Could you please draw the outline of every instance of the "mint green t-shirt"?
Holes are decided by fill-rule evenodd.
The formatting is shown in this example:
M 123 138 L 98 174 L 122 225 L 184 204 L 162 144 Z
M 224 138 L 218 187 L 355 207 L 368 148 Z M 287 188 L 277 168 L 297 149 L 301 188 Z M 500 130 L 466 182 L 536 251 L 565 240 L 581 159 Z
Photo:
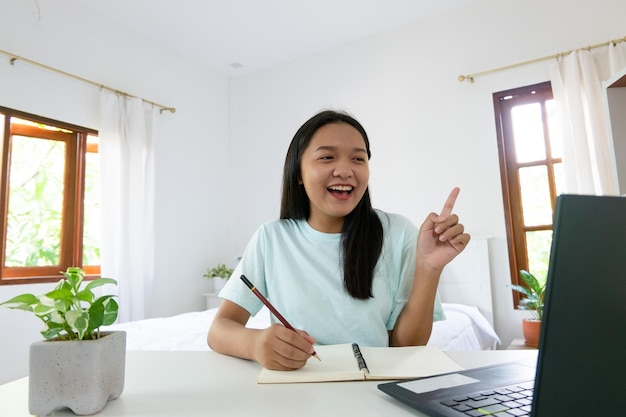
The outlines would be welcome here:
M 373 297 L 366 300 L 353 299 L 344 288 L 341 243 L 341 234 L 322 233 L 310 227 L 306 221 L 289 219 L 272 221 L 261 226 L 251 238 L 233 275 L 219 295 L 241 306 L 254 316 L 264 305 L 239 278 L 243 273 L 289 322 L 295 328 L 305 330 L 316 339 L 317 344 L 359 343 L 364 346 L 388 346 L 388 331 L 393 329 L 397 319 L 407 301 L 413 280 L 416 258 L 416 246 L 418 229 L 405 217 L 376 210 L 383 225 L 384 240 L 382 251 L 375 269 L 372 290 Z M 434 320 L 445 319 L 438 295 L 435 303 Z

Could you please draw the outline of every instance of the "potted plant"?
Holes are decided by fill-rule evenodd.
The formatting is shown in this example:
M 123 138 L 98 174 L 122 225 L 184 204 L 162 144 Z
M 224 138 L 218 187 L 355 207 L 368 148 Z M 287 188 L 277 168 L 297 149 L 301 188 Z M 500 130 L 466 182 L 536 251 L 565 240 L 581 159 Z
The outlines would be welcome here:
M 23 294 L 1 303 L 0 307 L 25 310 L 34 313 L 45 325 L 41 333 L 45 340 L 33 343 L 30 347 L 29 368 L 29 413 L 37 415 L 46 415 L 59 408 L 66 407 L 79 415 L 93 414 L 102 411 L 108 400 L 121 396 L 124 385 L 126 335 L 123 331 L 101 332 L 100 326 L 112 324 L 117 319 L 118 305 L 111 294 L 96 298 L 92 290 L 106 284 L 118 284 L 114 279 L 102 278 L 90 281 L 81 289 L 86 274 L 81 268 L 70 267 L 63 273 L 63 277 L 52 290 L 43 295 Z
M 524 336 L 526 345 L 532 347 L 538 347 L 541 324 L 543 316 L 544 301 L 545 283 L 540 283 L 538 279 L 531 273 L 525 270 L 520 270 L 520 276 L 525 285 L 511 285 L 512 289 L 524 295 L 520 300 L 518 307 L 522 310 L 531 310 L 533 318 L 525 318 L 522 323 Z
M 221 263 L 216 266 L 207 270 L 207 272 L 203 275 L 205 278 L 212 279 L 214 283 L 214 288 L 216 292 L 219 292 L 223 287 L 228 279 L 229 279 L 233 272 L 233 268 L 228 268 L 225 264 Z

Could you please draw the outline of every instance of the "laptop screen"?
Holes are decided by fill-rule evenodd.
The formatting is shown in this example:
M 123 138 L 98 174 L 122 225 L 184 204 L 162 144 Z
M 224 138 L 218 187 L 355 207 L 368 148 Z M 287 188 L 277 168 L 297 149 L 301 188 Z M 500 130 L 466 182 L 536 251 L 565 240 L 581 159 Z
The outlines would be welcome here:
M 626 198 L 573 195 L 561 195 L 557 199 L 546 293 L 546 302 L 540 342 L 532 416 L 626 415 L 626 404 L 623 400 L 624 396 L 626 367 Z

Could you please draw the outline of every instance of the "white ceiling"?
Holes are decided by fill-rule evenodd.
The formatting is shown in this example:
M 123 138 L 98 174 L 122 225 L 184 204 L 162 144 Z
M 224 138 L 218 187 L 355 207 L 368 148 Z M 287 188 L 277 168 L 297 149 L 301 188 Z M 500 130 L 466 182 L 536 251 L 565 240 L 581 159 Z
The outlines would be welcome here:
M 219 73 L 236 76 L 264 69 L 351 41 L 373 35 L 460 7 L 479 0 L 74 0 L 76 7 L 84 7 L 183 55 Z

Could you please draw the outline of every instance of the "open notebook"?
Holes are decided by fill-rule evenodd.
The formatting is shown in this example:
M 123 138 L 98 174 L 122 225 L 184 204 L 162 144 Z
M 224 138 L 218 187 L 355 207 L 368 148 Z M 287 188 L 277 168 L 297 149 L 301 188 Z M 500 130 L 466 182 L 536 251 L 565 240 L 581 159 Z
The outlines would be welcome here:
M 257 383 L 292 383 L 315 382 L 370 380 L 384 380 L 407 379 L 463 370 L 464 369 L 443 352 L 437 348 L 425 346 L 399 347 L 360 347 L 355 344 L 339 344 L 314 346 L 321 360 L 310 359 L 304 367 L 294 371 L 280 371 L 263 368 L 257 379 Z

